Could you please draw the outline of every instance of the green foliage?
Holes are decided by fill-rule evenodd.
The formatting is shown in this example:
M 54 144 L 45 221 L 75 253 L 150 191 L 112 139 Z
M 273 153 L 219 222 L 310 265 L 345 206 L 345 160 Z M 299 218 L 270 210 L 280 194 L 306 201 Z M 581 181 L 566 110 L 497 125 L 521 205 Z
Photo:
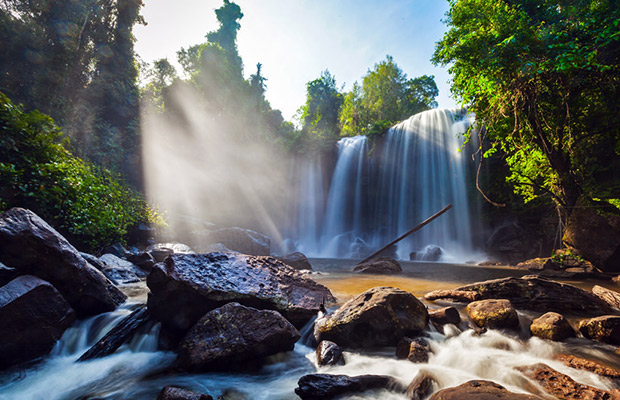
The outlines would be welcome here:
M 344 96 L 344 102 L 340 115 L 341 136 L 347 136 L 376 134 L 381 127 L 389 127 L 415 114 L 438 106 L 434 98 L 438 95 L 438 90 L 433 77 L 425 75 L 414 79 L 408 79 L 406 74 L 397 66 L 392 57 L 388 55 L 385 60 L 375 65 L 363 78 L 361 88 L 356 82 L 351 91 Z
M 508 155 L 507 161 L 512 173 L 509 179 L 526 199 L 532 199 L 543 194 L 550 195 L 558 205 L 569 210 L 581 196 L 600 197 L 611 187 L 618 188 L 617 170 L 620 166 L 620 50 L 620 5 L 617 0 L 579 1 L 524 0 L 518 1 L 451 0 L 447 20 L 450 29 L 438 44 L 433 59 L 435 63 L 451 66 L 454 94 L 470 107 L 487 130 L 492 152 L 500 149 Z
M 302 125 L 301 134 L 304 138 L 306 143 L 306 147 L 319 148 L 329 148 L 339 139 L 339 114 L 340 108 L 343 102 L 343 95 L 337 90 L 335 77 L 330 74 L 328 70 L 322 72 L 320 77 L 307 83 L 306 88 L 306 104 L 300 108 L 299 112 Z
M 18 206 L 29 208 L 64 232 L 70 233 L 74 239 L 93 248 L 101 247 L 123 239 L 129 227 L 141 222 L 162 224 L 164 220 L 144 200 L 139 194 L 121 182 L 120 177 L 107 170 L 73 156 L 61 142 L 63 135 L 51 118 L 37 111 L 26 113 L 21 107 L 12 103 L 4 94 L 0 93 L 0 198 L 3 208 Z
M 0 89 L 17 102 L 24 104 L 27 109 L 38 109 L 54 118 L 72 140 L 73 149 L 79 155 L 121 172 L 136 185 L 140 184 L 139 93 L 137 89 L 137 72 L 133 49 L 132 27 L 142 21 L 139 12 L 142 0 L 93 0 L 77 1 L 71 0 L 43 1 L 10 0 L 0 3 Z

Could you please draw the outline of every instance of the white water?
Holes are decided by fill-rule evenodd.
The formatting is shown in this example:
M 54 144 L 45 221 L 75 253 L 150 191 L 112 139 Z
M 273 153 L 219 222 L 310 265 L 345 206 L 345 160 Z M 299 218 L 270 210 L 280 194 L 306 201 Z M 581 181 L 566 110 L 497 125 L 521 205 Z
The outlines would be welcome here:
M 327 193 L 323 192 L 323 174 L 313 172 L 321 169 L 319 164 L 308 162 L 303 174 L 298 175 L 299 198 L 304 199 L 299 208 L 298 230 L 294 239 L 298 249 L 313 257 L 364 257 L 407 231 L 448 204 L 452 204 L 453 208 L 419 232 L 401 242 L 397 250 L 399 259 L 409 259 L 410 253 L 415 251 L 419 260 L 426 259 L 429 246 L 439 246 L 443 251 L 440 261 L 462 262 L 484 258 L 476 246 L 475 234 L 481 230 L 479 205 L 472 181 L 475 164 L 471 156 L 476 143 L 464 147 L 464 134 L 472 121 L 462 110 L 429 110 L 415 115 L 390 129 L 384 138 L 379 140 L 371 155 L 367 137 L 361 136 L 343 139 L 338 142 L 338 155 Z
M 303 375 L 316 372 L 351 375 L 372 374 L 391 375 L 407 386 L 420 370 L 429 372 L 437 381 L 434 390 L 455 386 L 473 379 L 492 380 L 515 392 L 537 394 L 536 386 L 514 368 L 542 362 L 584 384 L 607 390 L 615 387 L 611 381 L 589 372 L 570 369 L 552 358 L 557 354 L 578 352 L 614 364 L 613 347 L 575 338 L 565 344 L 548 342 L 535 338 L 523 341 L 494 330 L 478 336 L 471 330 L 462 333 L 454 326 L 448 327 L 446 335 L 432 331 L 428 340 L 433 351 L 427 364 L 417 364 L 394 358 L 394 348 L 388 348 L 365 352 L 345 352 L 346 366 L 317 367 L 314 349 L 300 343 L 296 345 L 294 351 L 273 356 L 261 370 L 254 374 L 211 373 L 207 374 L 187 374 L 176 372 L 158 375 L 153 374 L 173 365 L 174 354 L 155 350 L 157 327 L 151 327 L 113 355 L 101 359 L 80 363 L 75 362 L 80 355 L 125 315 L 128 310 L 120 310 L 79 323 L 65 334 L 51 356 L 41 363 L 28 369 L 0 376 L 0 399 L 41 400 L 64 400 L 93 398 L 125 400 L 153 400 L 164 385 L 177 385 L 210 394 L 215 397 L 226 393 L 237 392 L 256 400 L 275 400 L 296 399 L 294 392 L 298 379 Z M 347 397 L 351 399 L 405 399 L 404 395 L 382 391 L 372 391 Z

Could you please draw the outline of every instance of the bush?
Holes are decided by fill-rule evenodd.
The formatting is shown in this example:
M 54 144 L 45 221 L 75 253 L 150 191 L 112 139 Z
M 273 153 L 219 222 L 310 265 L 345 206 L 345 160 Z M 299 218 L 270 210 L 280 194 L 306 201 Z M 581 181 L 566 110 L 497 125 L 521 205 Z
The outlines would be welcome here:
M 10 99 L 0 92 L 0 206 L 4 209 L 18 206 L 31 209 L 64 233 L 70 234 L 73 240 L 94 249 L 119 241 L 124 241 L 128 228 L 139 223 L 163 224 L 163 218 L 146 203 L 142 195 L 124 184 L 118 175 L 74 156 L 65 148 L 67 142 L 62 133 L 51 118 L 37 111 L 27 113 L 19 106 L 12 103 Z

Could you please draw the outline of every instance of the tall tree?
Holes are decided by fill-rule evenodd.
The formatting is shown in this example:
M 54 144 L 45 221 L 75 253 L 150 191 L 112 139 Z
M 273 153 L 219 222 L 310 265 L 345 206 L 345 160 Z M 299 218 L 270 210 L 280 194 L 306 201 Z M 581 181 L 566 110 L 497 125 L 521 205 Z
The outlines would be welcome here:
M 476 115 L 478 121 L 486 127 L 487 136 L 493 146 L 487 155 L 501 148 L 506 153 L 516 190 L 528 199 L 547 194 L 551 196 L 565 216 L 569 215 L 580 197 L 601 198 L 619 197 L 620 183 L 614 173 L 620 165 L 620 2 L 613 0 L 588 1 L 515 0 L 451 0 L 447 20 L 450 29 L 438 44 L 433 59 L 436 64 L 449 65 L 453 80 L 452 90 Z

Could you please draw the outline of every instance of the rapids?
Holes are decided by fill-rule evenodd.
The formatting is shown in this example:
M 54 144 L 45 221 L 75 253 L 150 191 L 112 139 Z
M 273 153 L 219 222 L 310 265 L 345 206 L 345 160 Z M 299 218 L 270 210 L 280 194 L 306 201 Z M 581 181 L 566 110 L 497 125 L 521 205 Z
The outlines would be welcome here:
M 574 354 L 598 360 L 609 365 L 620 366 L 620 358 L 614 354 L 614 347 L 577 338 L 563 343 L 552 343 L 535 338 L 523 339 L 523 335 L 490 331 L 479 336 L 471 330 L 463 332 L 451 325 L 441 333 L 434 330 L 427 332 L 433 353 L 427 364 L 415 364 L 408 361 L 394 359 L 394 348 L 345 352 L 346 366 L 317 367 L 313 348 L 308 346 L 312 328 L 311 323 L 301 330 L 302 338 L 291 352 L 271 356 L 263 368 L 255 373 L 219 373 L 189 374 L 173 369 L 175 354 L 157 350 L 158 324 L 146 325 L 133 340 L 111 356 L 76 364 L 77 358 L 116 324 L 144 299 L 145 286 L 130 286 L 131 301 L 116 311 L 80 321 L 66 332 L 51 354 L 42 361 L 4 372 L 0 376 L 0 400 L 72 400 L 77 399 L 154 400 L 165 385 L 175 385 L 210 394 L 215 398 L 273 400 L 296 399 L 294 392 L 298 379 L 303 375 L 317 372 L 348 375 L 375 374 L 391 375 L 407 385 L 421 369 L 430 372 L 438 381 L 437 389 L 454 386 L 473 379 L 487 379 L 501 384 L 511 391 L 536 393 L 536 386 L 512 368 L 542 362 L 582 383 L 605 389 L 613 388 L 612 382 L 592 373 L 569 368 L 552 358 L 557 354 Z M 504 276 L 520 275 L 524 272 L 505 267 L 483 267 L 436 263 L 404 262 L 402 275 L 393 276 L 352 274 L 349 270 L 354 260 L 312 259 L 316 271 L 311 277 L 331 288 L 340 303 L 370 287 L 384 285 L 394 286 L 410 291 L 419 297 L 431 289 L 452 288 L 464 283 Z M 406 399 L 403 395 L 381 391 L 346 397 L 352 399 Z M 535 316 L 520 312 L 520 318 L 525 322 Z

